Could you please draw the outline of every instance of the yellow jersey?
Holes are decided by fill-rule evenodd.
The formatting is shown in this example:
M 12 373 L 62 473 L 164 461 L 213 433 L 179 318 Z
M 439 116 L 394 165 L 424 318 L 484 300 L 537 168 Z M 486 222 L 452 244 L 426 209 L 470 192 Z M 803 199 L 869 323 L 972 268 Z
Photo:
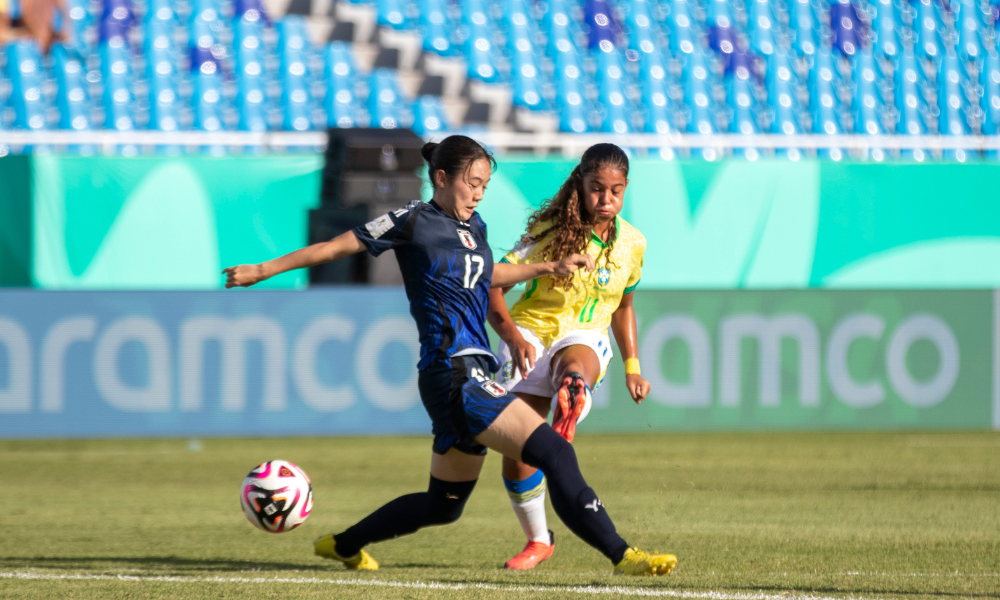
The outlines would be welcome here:
M 523 293 L 509 312 L 515 324 L 528 328 L 548 347 L 571 331 L 582 329 L 606 331 L 610 325 L 612 314 L 617 310 L 623 295 L 633 292 L 640 279 L 646 240 L 638 230 L 620 218 L 616 218 L 617 235 L 610 253 L 611 266 L 600 255 L 607 245 L 594 233 L 585 251 L 596 258 L 596 269 L 588 273 L 582 269 L 574 273 L 572 286 L 569 290 L 557 285 L 552 277 L 545 276 L 528 282 Z M 502 262 L 517 264 L 531 264 L 545 261 L 545 250 L 552 236 L 538 241 L 521 242 L 503 258 Z M 532 231 L 544 231 L 551 223 L 539 223 Z

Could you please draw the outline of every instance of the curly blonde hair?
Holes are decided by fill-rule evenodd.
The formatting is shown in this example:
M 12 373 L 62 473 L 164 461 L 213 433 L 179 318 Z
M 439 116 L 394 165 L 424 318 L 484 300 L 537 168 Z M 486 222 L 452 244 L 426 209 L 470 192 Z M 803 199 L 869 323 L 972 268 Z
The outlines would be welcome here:
M 528 244 L 539 242 L 549 236 L 553 236 L 545 249 L 543 259 L 551 261 L 558 261 L 573 253 L 584 253 L 591 239 L 595 216 L 587 214 L 582 200 L 584 193 L 582 188 L 584 176 L 605 167 L 620 170 L 627 178 L 629 170 L 628 157 L 622 149 L 611 143 L 601 143 L 590 147 L 583 155 L 580 162 L 554 196 L 543 203 L 541 207 L 530 215 L 527 222 L 527 232 L 521 238 L 521 243 Z M 607 243 L 597 258 L 598 263 L 603 256 L 606 268 L 614 267 L 610 257 L 617 234 L 617 221 L 612 221 Z M 554 284 L 567 289 L 572 288 L 572 276 L 555 278 Z

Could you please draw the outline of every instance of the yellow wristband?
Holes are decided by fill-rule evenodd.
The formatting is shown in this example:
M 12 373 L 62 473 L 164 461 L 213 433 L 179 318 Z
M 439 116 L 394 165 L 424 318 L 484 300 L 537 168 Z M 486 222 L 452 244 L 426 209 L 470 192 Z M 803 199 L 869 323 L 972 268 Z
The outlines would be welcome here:
M 639 360 L 636 358 L 628 358 L 624 360 L 625 374 L 633 374 L 640 375 L 641 373 Z

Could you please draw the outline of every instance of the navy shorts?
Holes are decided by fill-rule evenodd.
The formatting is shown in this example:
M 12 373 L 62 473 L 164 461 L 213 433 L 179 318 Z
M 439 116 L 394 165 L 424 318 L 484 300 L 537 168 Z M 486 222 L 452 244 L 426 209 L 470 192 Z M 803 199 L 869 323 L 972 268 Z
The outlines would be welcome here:
M 433 451 L 438 454 L 445 454 L 451 447 L 470 455 L 484 455 L 488 449 L 473 439 L 488 428 L 500 414 L 516 397 L 491 379 L 491 361 L 485 354 L 439 358 L 419 372 L 418 385 L 422 401 L 432 421 L 434 434 Z

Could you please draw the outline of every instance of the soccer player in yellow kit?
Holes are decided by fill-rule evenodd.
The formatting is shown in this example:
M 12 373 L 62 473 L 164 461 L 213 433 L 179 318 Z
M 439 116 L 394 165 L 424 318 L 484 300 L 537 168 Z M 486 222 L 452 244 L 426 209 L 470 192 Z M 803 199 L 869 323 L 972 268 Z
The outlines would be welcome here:
M 624 359 L 627 389 L 637 404 L 648 394 L 651 385 L 641 377 L 637 356 L 636 323 L 631 297 L 640 279 L 646 240 L 640 232 L 618 216 L 628 182 L 628 157 L 619 147 L 606 143 L 591 146 L 558 192 L 528 219 L 527 233 L 502 262 L 520 264 L 556 260 L 573 253 L 588 253 L 595 257 L 595 270 L 561 278 L 546 276 L 530 281 L 509 313 L 503 297 L 510 288 L 491 290 L 488 320 L 501 338 L 499 382 L 519 396 L 546 419 L 555 396 L 556 411 L 553 428 L 570 442 L 591 391 L 601 380 L 613 355 L 607 331 L 610 324 Z M 504 564 L 508 569 L 531 569 L 552 555 L 554 542 L 545 517 L 545 482 L 541 471 L 506 457 L 503 461 L 503 477 L 511 502 L 529 542 L 522 552 Z

